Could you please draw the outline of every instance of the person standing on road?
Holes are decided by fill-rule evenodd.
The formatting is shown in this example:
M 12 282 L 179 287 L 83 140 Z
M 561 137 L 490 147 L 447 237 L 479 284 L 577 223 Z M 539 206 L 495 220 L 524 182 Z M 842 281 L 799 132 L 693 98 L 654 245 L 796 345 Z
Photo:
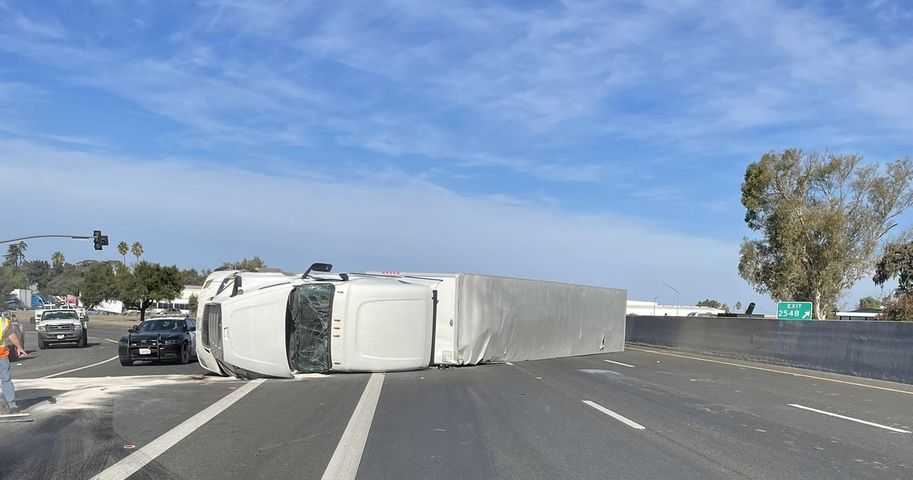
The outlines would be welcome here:
M 12 382 L 11 371 L 11 365 L 9 357 L 9 349 L 6 345 L 6 340 L 9 339 L 17 350 L 20 358 L 26 358 L 28 355 L 18 335 L 12 330 L 12 323 L 10 319 L 0 313 L 0 387 L 7 411 L 3 413 L 15 413 L 19 410 L 15 400 L 15 388 Z

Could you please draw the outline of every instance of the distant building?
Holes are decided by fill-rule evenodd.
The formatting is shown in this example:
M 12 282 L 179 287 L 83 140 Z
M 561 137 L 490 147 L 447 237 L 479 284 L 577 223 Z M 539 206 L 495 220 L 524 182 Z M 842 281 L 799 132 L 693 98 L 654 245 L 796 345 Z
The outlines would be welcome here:
M 835 318 L 838 320 L 882 320 L 883 307 L 878 308 L 861 308 L 851 311 L 839 311 L 835 312 Z
M 655 316 L 714 316 L 721 313 L 725 313 L 724 310 L 716 308 L 691 305 L 665 305 L 652 301 L 627 300 L 626 315 Z
M 152 313 L 156 313 L 171 310 L 177 310 L 187 314 L 193 314 L 190 310 L 190 303 L 191 297 L 196 297 L 198 299 L 202 289 L 202 286 L 198 285 L 185 285 L 183 288 L 179 297 L 171 300 L 164 300 L 157 302 L 153 305 Z

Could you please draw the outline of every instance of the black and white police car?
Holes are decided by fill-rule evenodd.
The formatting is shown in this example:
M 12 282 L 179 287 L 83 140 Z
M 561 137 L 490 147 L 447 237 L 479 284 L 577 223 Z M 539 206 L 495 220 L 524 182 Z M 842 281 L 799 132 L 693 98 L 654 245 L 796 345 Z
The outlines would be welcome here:
M 184 364 L 189 363 L 195 357 L 196 347 L 196 332 L 194 320 L 188 316 L 164 316 L 148 318 L 143 322 L 131 328 L 128 334 L 119 340 L 119 355 L 120 363 L 124 366 L 132 366 L 135 361 L 174 362 Z

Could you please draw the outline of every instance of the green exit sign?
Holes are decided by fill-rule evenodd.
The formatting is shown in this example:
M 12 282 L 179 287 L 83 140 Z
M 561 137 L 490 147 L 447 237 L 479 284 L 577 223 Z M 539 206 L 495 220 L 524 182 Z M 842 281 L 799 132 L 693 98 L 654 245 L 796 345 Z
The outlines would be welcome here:
M 812 320 L 813 316 L 813 302 L 778 302 L 778 320 Z

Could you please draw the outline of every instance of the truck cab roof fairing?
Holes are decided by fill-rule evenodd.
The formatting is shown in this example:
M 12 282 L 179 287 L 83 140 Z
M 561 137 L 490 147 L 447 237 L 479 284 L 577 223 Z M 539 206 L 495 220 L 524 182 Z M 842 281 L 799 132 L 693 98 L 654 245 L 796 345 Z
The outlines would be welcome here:
M 223 347 L 221 360 L 228 371 L 243 371 L 248 376 L 258 375 L 263 376 L 289 378 L 293 375 L 289 366 L 286 350 L 286 316 L 288 297 L 294 286 L 290 284 L 283 284 L 224 299 L 220 302 L 221 306 Z

